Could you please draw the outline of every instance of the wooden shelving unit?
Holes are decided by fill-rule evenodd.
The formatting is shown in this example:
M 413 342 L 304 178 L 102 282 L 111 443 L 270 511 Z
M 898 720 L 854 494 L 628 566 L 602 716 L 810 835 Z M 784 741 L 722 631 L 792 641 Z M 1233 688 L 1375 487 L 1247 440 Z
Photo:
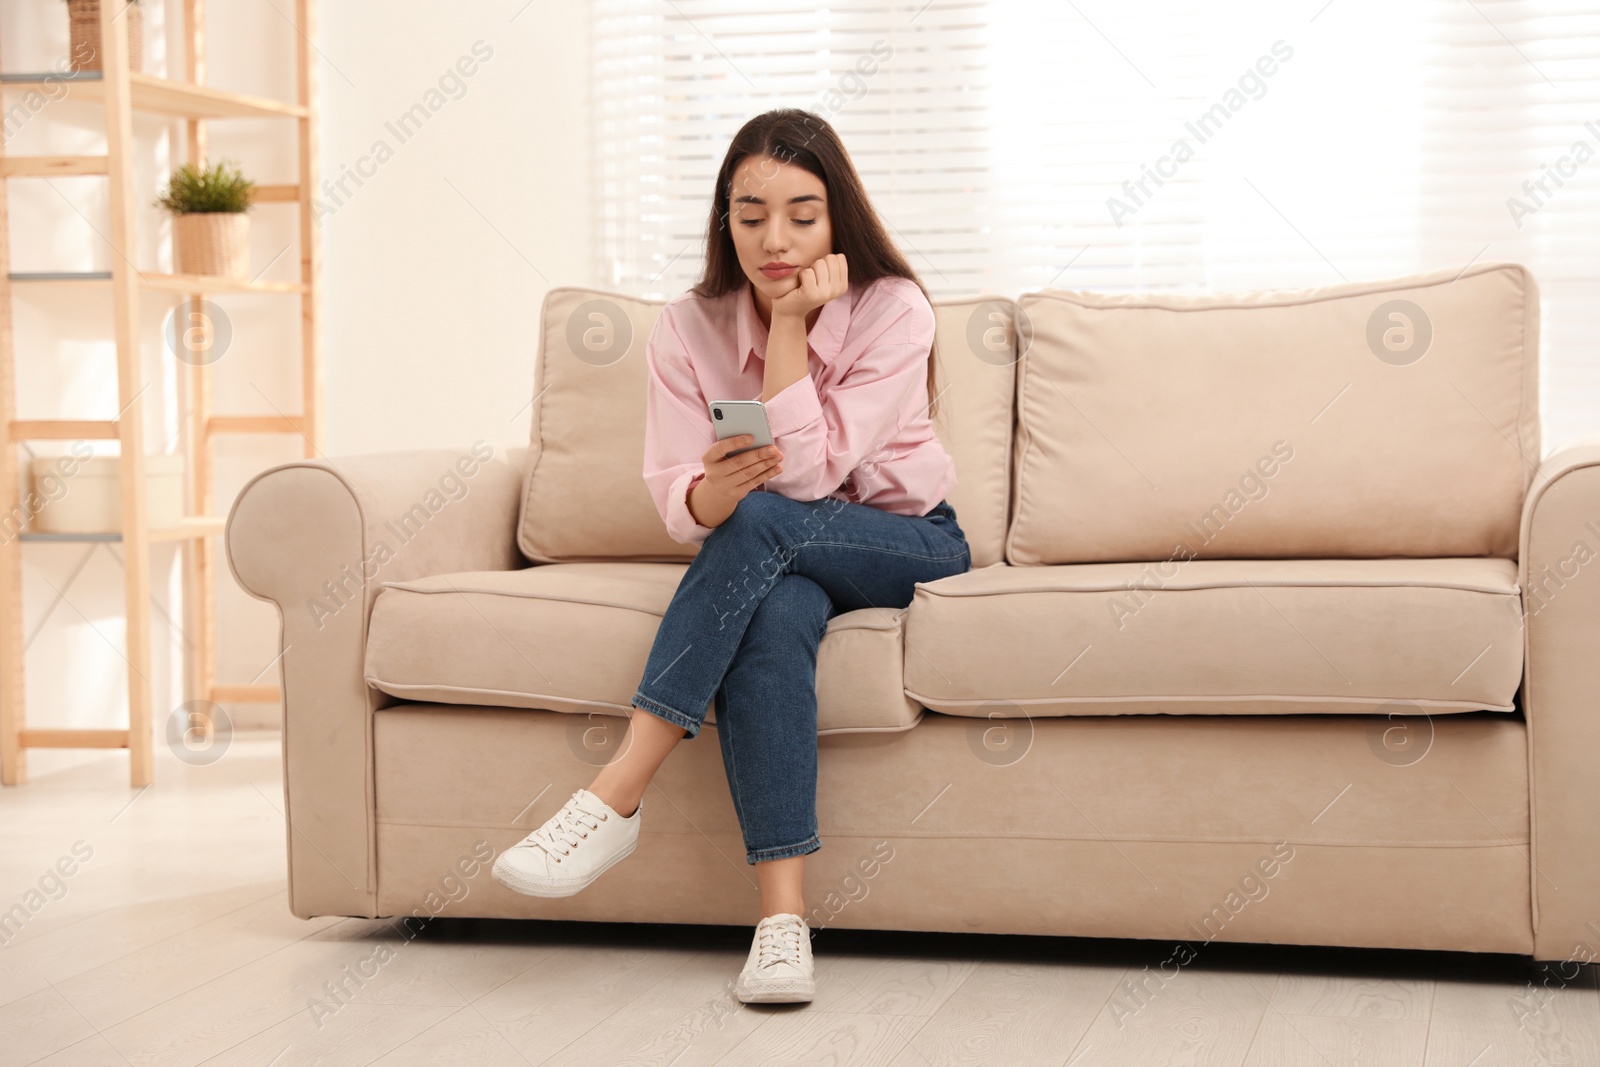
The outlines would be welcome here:
M 226 520 L 215 511 L 212 447 L 218 434 L 289 433 L 302 437 L 306 458 L 322 453 L 322 364 L 320 338 L 320 256 L 311 203 L 318 184 L 314 54 L 315 0 L 296 0 L 297 103 L 287 103 L 206 86 L 205 0 L 182 0 L 186 68 L 183 82 L 130 71 L 121 0 L 102 0 L 100 27 L 102 70 L 53 75 L 0 72 L 0 103 L 12 93 L 67 86 L 67 98 L 104 106 L 107 149 L 105 156 L 8 156 L 0 144 L 0 461 L 0 503 L 14 519 L 25 515 L 19 476 L 20 441 L 116 439 L 120 444 L 121 532 L 70 534 L 0 530 L 0 783 L 25 783 L 29 748 L 126 748 L 130 757 L 130 783 L 138 788 L 153 781 L 149 555 L 152 544 L 180 542 L 184 553 L 184 629 L 196 638 L 185 672 L 184 702 L 275 703 L 281 696 L 274 685 L 217 685 L 215 678 L 215 617 L 216 541 Z M 207 121 L 292 119 L 298 127 L 298 170 L 295 184 L 257 186 L 255 202 L 299 205 L 300 281 L 266 282 L 140 271 L 132 263 L 137 248 L 132 117 L 135 112 L 184 119 L 188 160 L 207 160 Z M 207 295 L 246 293 L 296 294 L 300 303 L 302 413 L 288 416 L 232 416 L 212 414 L 210 365 L 183 363 L 186 518 L 175 527 L 153 528 L 147 520 L 139 304 L 143 290 L 175 294 L 196 311 Z M 129 708 L 128 729 L 37 728 L 27 725 L 22 597 L 23 546 L 33 541 L 123 543 Z M 109 287 L 114 313 L 119 416 L 112 420 L 22 419 L 17 413 L 13 286 Z M 98 272 L 11 272 L 8 180 L 103 175 L 109 183 L 111 270 Z M 214 724 L 207 718 L 193 724 L 209 732 Z

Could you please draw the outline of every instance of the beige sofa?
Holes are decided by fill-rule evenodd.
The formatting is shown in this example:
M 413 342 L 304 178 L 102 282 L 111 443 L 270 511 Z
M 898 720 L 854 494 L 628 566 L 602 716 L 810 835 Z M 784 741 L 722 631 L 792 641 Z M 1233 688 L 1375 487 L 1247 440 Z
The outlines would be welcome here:
M 820 849 L 806 867 L 811 926 L 1112 936 L 1176 942 L 1235 941 L 1467 950 L 1588 959 L 1600 943 L 1600 564 L 1600 445 L 1573 446 L 1540 462 L 1537 289 L 1524 267 L 1502 263 L 1313 289 L 1179 296 L 1067 292 L 939 302 L 940 435 L 959 465 L 951 501 L 973 549 L 973 571 L 919 587 L 909 609 L 852 611 L 832 619 L 818 655 Z M 290 906 L 297 916 L 457 915 L 753 925 L 759 902 L 714 739 L 681 742 L 648 792 L 638 852 L 581 894 L 553 901 L 515 895 L 492 882 L 482 861 L 536 827 L 611 756 L 659 619 L 695 548 L 669 539 L 641 480 L 645 342 L 662 302 L 565 287 L 544 300 L 530 446 L 506 452 L 487 444 L 284 464 L 256 475 L 237 496 L 226 524 L 228 561 L 242 587 L 280 608 Z

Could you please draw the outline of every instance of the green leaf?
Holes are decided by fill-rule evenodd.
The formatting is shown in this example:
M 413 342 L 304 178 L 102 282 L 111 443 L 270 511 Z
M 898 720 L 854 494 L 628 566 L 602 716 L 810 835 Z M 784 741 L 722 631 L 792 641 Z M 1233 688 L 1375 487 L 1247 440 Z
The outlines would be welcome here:
M 172 171 L 166 188 L 156 202 L 174 214 L 215 213 L 236 213 L 248 211 L 253 201 L 255 183 L 243 177 L 237 165 L 231 167 L 224 161 L 209 168 L 197 168 L 193 163 L 183 163 Z

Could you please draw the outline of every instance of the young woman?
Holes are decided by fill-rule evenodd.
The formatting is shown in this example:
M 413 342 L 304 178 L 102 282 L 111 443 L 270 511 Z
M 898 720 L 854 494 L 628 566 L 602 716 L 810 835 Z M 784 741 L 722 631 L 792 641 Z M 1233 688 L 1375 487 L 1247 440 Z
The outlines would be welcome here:
M 494 878 L 527 895 L 558 897 L 577 893 L 636 847 L 644 789 L 679 738 L 697 736 L 711 704 L 732 798 L 761 891 L 762 917 L 735 992 L 742 1001 L 808 1001 L 815 990 L 802 887 L 804 856 L 820 848 L 815 810 L 817 760 L 815 671 L 818 646 L 833 614 L 867 608 L 904 609 L 917 584 L 970 570 L 971 552 L 945 495 L 956 483 L 955 466 L 935 435 L 934 313 L 921 284 L 888 238 L 836 133 L 822 118 L 784 108 L 753 118 L 735 136 L 718 173 L 701 282 L 665 305 L 644 350 L 649 376 L 644 478 L 672 538 L 699 546 L 659 625 L 618 755 L 543 826 L 496 859 Z M 754 398 L 763 400 L 775 445 L 729 455 L 753 442 L 749 435 L 717 441 L 707 401 Z

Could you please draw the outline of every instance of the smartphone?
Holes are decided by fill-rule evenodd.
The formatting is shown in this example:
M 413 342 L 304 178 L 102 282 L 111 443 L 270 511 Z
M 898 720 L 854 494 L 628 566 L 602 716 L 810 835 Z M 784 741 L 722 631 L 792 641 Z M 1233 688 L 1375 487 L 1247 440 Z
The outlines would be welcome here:
M 745 434 L 753 435 L 754 441 L 752 445 L 730 451 L 728 455 L 737 455 L 750 449 L 773 445 L 773 441 L 763 403 L 759 400 L 724 400 L 708 402 L 708 406 L 718 440 Z

